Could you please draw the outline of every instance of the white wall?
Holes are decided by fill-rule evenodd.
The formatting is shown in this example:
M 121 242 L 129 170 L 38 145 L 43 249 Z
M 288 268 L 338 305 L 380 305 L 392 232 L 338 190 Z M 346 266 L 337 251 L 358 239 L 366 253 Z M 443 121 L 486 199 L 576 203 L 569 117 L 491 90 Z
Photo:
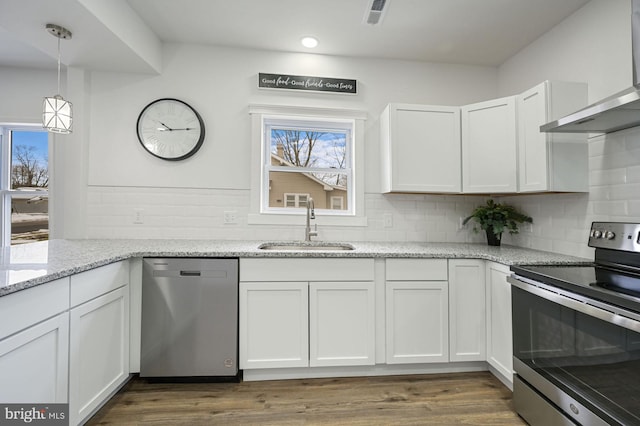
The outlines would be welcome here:
M 595 102 L 632 85 L 630 0 L 593 0 L 499 67 L 499 93 L 504 96 L 521 92 L 544 80 L 552 80 L 585 82 L 589 84 L 589 103 Z
M 592 258 L 594 252 L 586 245 L 591 221 L 609 221 L 640 222 L 640 127 L 593 138 L 589 140 L 589 194 L 560 194 L 508 197 L 504 200 L 520 207 L 535 219 L 531 233 L 526 231 L 513 238 L 505 237 L 505 242 L 532 248 Z M 512 93 L 531 86 L 532 82 L 548 79 L 588 82 L 590 91 L 590 101 L 593 102 L 631 86 L 630 0 L 593 0 L 584 7 L 501 66 L 499 70 L 499 84 L 501 93 Z
M 233 49 L 192 45 L 169 45 L 165 47 L 163 73 L 158 76 L 91 72 L 88 135 L 87 237 L 113 238 L 124 237 L 156 238 L 299 239 L 303 236 L 303 227 L 248 225 L 250 170 L 250 119 L 247 108 L 251 104 L 297 105 L 356 109 L 368 113 L 365 128 L 365 179 L 367 227 L 327 227 L 318 219 L 321 239 L 351 239 L 433 241 L 468 241 L 476 237 L 467 232 L 458 232 L 458 217 L 468 214 L 478 202 L 477 197 L 417 196 L 381 196 L 379 176 L 378 116 L 388 102 L 458 105 L 494 98 L 497 92 L 497 72 L 495 68 L 365 59 Z M 166 162 L 151 156 L 142 149 L 136 137 L 135 126 L 139 113 L 146 104 L 161 97 L 174 97 L 184 100 L 199 111 L 205 122 L 207 135 L 203 146 L 197 155 L 181 162 Z M 347 95 L 261 90 L 256 87 L 258 72 L 327 76 L 358 79 L 358 95 Z M 223 211 L 238 211 L 239 224 L 223 225 Z M 388 229 L 382 226 L 384 213 L 392 213 L 394 226 Z M 134 209 L 143 209 L 143 224 L 133 224 Z
M 54 96 L 57 89 L 57 78 L 56 71 L 47 70 L 0 67 L 0 96 L 2 100 L 0 104 L 0 123 L 41 123 L 42 117 L 42 104 L 44 96 Z

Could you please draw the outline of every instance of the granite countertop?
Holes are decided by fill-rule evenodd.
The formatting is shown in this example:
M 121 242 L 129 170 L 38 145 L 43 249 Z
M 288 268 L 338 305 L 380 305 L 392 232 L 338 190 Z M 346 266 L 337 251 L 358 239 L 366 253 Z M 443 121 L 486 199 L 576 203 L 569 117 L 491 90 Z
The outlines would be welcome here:
M 0 253 L 0 297 L 50 281 L 111 263 L 135 257 L 237 257 L 241 258 L 260 257 L 278 258 L 329 257 L 360 258 L 475 258 L 493 261 L 508 265 L 539 264 L 547 265 L 562 264 L 590 264 L 591 259 L 582 258 L 511 246 L 493 247 L 482 244 L 450 243 L 390 242 L 349 242 L 354 249 L 348 251 L 326 250 L 262 250 L 258 247 L 266 241 L 189 240 L 52 240 L 4 248 Z M 281 244 L 303 244 L 290 241 Z

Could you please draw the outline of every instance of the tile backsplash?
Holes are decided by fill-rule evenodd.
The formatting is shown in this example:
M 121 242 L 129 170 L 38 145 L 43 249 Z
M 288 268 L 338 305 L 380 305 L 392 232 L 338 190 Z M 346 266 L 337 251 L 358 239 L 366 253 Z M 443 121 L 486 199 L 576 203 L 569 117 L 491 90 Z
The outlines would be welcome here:
M 237 239 L 242 240 L 301 240 L 304 235 L 303 226 L 251 225 L 247 223 L 251 195 L 248 190 L 191 189 L 173 188 L 121 187 L 100 187 L 88 187 L 87 238 Z M 592 138 L 589 143 L 590 193 L 548 194 L 536 194 L 496 197 L 499 201 L 513 204 L 535 220 L 532 226 L 524 225 L 519 235 L 504 235 L 503 243 L 530 248 L 590 258 L 594 253 L 587 245 L 587 233 L 592 221 L 613 221 L 640 222 L 640 127 Z M 465 195 L 387 195 L 368 193 L 365 197 L 367 226 L 326 226 L 322 224 L 322 215 L 318 217 L 319 239 L 341 241 L 414 241 L 437 242 L 485 242 L 485 236 L 473 233 L 470 225 L 460 230 L 460 219 L 469 215 L 473 208 L 483 203 L 486 197 Z M 224 224 L 225 212 L 232 212 L 238 223 Z
M 108 187 L 89 187 L 88 196 L 88 238 L 165 238 L 188 239 L 289 240 L 301 240 L 304 236 L 304 226 L 256 225 L 247 223 L 251 193 L 247 190 L 187 189 L 175 188 Z M 323 225 L 321 214 L 317 219 L 319 239 L 341 241 L 420 241 L 443 242 L 484 242 L 484 236 L 472 233 L 470 227 L 459 229 L 460 218 L 465 217 L 478 205 L 484 203 L 484 197 L 451 195 L 399 195 L 365 194 L 366 226 L 337 226 Z M 230 224 L 224 221 L 225 212 L 232 212 L 238 222 Z M 390 215 L 391 223 L 384 223 Z

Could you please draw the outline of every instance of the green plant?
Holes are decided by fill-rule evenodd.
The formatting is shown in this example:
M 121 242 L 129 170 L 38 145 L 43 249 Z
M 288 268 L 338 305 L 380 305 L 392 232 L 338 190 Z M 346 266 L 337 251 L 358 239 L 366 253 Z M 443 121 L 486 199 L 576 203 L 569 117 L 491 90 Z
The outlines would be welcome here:
M 524 214 L 519 212 L 512 206 L 504 204 L 495 203 L 493 200 L 489 199 L 485 205 L 477 207 L 470 216 L 464 219 L 463 224 L 464 226 L 472 219 L 478 222 L 481 229 L 499 236 L 506 230 L 511 234 L 518 234 L 518 224 L 524 222 L 533 223 L 532 218 Z M 474 232 L 478 232 L 477 226 L 473 227 Z

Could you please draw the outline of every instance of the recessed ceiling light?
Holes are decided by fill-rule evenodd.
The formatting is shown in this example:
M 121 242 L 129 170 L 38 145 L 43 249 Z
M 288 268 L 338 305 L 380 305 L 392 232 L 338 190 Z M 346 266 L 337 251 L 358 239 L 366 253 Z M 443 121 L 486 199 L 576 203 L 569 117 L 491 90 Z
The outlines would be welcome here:
M 311 48 L 315 48 L 318 44 L 318 40 L 314 37 L 308 36 L 301 38 L 301 42 L 304 47 Z

